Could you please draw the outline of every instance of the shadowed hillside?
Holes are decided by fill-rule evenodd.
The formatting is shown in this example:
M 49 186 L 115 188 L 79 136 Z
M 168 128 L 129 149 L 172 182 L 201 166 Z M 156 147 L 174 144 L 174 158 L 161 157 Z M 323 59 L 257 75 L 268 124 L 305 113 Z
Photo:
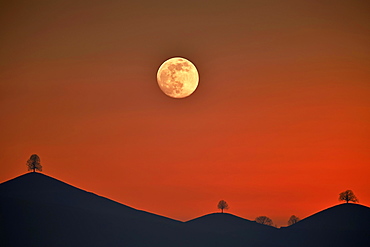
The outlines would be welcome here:
M 226 246 L 230 241 L 230 236 L 206 231 L 188 226 L 182 222 L 135 209 L 83 190 L 74 187 L 51 177 L 38 173 L 29 173 L 0 184 L 0 246 L 105 246 L 134 246 L 138 247 L 153 246 L 163 247 L 184 246 Z M 246 242 L 236 238 L 235 246 L 244 246 Z M 264 246 L 263 241 L 249 246 Z
M 267 226 L 226 213 L 215 213 L 207 215 L 185 222 L 178 221 L 132 208 L 108 199 L 77 188 L 45 175 L 38 173 L 29 173 L 0 184 L 0 246 L 56 246 L 95 246 L 174 247 L 219 247 L 223 246 L 242 247 L 249 246 L 253 247 L 328 246 L 365 246 L 370 241 L 369 232 L 370 209 L 364 206 L 352 204 L 344 204 L 333 207 L 313 215 L 289 227 L 282 229 Z
M 228 236 L 224 246 L 244 246 L 246 246 L 242 244 L 248 244 L 252 246 L 282 246 L 274 240 L 276 237 L 279 231 L 277 228 L 260 224 L 228 213 L 213 213 L 185 222 L 185 224 L 193 229 L 202 230 L 200 231 L 216 233 L 219 237 L 221 235 Z
M 264 225 L 234 215 L 227 213 L 213 213 L 207 215 L 196 218 L 186 222 L 187 225 L 192 227 L 209 231 L 214 232 L 233 232 L 243 230 L 243 231 L 272 233 L 278 231 L 278 229 L 274 227 Z
M 370 229 L 370 208 L 362 205 L 351 203 L 344 203 L 324 210 L 317 213 L 308 217 L 289 227 L 289 229 L 302 230 L 332 230 L 355 231 L 360 231 L 364 229 Z
M 0 206 L 1 224 L 0 246 L 151 246 L 171 246 L 175 245 L 186 246 L 187 240 L 182 234 L 186 233 L 181 222 L 135 209 L 82 190 L 50 177 L 39 173 L 28 173 L 0 185 L 0 194 L 1 202 Z M 179 238 L 182 242 L 178 243 Z
M 33 172 L 25 174 L 1 184 L 0 189 L 0 195 L 8 197 L 31 201 L 35 203 L 49 203 L 87 210 L 91 212 L 103 212 L 107 214 L 132 218 L 140 218 L 144 217 L 151 220 L 164 222 L 181 223 L 172 219 L 138 210 L 97 195 L 96 194 L 79 189 L 61 181 L 40 173 Z
M 370 242 L 370 208 L 362 205 L 348 203 L 344 203 L 321 211 L 302 220 L 286 228 L 281 229 L 282 233 L 280 235 L 284 238 L 283 242 L 290 246 L 310 246 L 367 246 Z

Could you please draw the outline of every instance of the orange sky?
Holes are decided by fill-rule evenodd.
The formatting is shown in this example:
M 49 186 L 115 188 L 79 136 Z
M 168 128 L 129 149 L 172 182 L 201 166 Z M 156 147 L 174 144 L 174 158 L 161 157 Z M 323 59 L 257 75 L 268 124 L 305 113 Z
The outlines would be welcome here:
M 225 199 L 230 205 L 229 212 L 251 220 L 260 215 L 268 215 L 277 225 L 285 225 L 292 213 L 302 218 L 337 203 L 338 193 L 351 188 L 362 204 L 370 206 L 370 66 L 369 3 L 365 1 L 236 1 L 144 1 L 133 3 L 125 1 L 68 1 L 9 1 L 0 5 L 0 111 L 1 115 L 0 162 L 4 165 L 0 177 L 2 182 L 27 172 L 26 161 L 33 152 L 39 155 L 46 174 L 81 188 L 134 207 L 184 221 L 216 210 L 218 200 Z M 173 56 L 184 56 L 196 65 L 200 74 L 200 85 L 193 95 L 184 99 L 172 99 L 161 92 L 156 81 L 156 72 L 162 62 Z

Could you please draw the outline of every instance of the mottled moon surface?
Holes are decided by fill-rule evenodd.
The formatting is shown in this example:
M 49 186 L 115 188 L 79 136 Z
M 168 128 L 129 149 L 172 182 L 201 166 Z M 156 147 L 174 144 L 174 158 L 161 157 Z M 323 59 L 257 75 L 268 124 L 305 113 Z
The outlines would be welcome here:
M 199 79 L 199 75 L 195 65 L 188 60 L 184 58 L 179 57 L 175 57 L 165 61 L 158 70 L 157 75 L 157 81 L 160 88 L 165 94 L 171 97 L 176 98 L 183 98 L 188 96 L 192 94 L 196 89 L 198 85 Z

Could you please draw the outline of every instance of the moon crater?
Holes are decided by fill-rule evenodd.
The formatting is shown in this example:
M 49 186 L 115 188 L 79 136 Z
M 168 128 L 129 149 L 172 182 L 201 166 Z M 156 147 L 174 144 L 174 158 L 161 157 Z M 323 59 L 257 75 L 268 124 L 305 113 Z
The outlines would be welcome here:
M 199 75 L 195 65 L 185 58 L 176 57 L 167 60 L 162 64 L 158 70 L 157 75 L 157 81 L 160 88 L 165 94 L 171 97 L 176 98 L 183 98 L 188 96 L 192 94 L 196 89 L 198 85 L 199 79 Z

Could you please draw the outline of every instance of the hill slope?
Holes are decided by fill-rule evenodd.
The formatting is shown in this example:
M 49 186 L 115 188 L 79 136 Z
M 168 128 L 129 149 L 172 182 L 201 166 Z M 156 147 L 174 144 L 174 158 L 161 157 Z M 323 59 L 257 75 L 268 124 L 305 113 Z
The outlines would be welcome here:
M 349 203 L 345 203 L 326 209 L 308 217 L 289 227 L 282 229 L 280 242 L 284 242 L 288 246 L 311 246 L 367 246 L 370 242 L 370 208 L 362 205 Z
M 260 247 L 266 246 L 265 237 L 257 239 L 244 232 L 235 234 L 222 233 L 205 230 L 198 225 L 199 221 L 194 220 L 188 224 L 161 216 L 138 210 L 72 186 L 66 183 L 40 173 L 29 173 L 0 184 L 0 246 L 101 246 L 127 246 L 144 247 L 148 246 L 157 247 L 173 246 L 180 247 L 228 246 L 230 244 L 235 247 L 249 246 Z M 242 229 L 235 225 L 235 232 Z M 220 224 L 226 223 L 221 220 Z
M 241 247 L 248 246 L 257 247 L 324 246 L 366 246 L 370 239 L 370 208 L 364 206 L 352 204 L 343 204 L 324 210 L 305 219 L 292 226 L 282 229 L 278 229 L 267 226 L 226 213 L 216 213 L 203 216 L 186 222 L 182 222 L 135 209 L 108 199 L 77 188 L 58 180 L 40 173 L 29 173 L 0 184 L 0 246 L 70 246 L 97 246 L 174 247 L 205 247 L 209 246 L 216 247 L 226 246 Z
M 80 189 L 46 175 L 40 173 L 32 172 L 20 176 L 14 179 L 5 182 L 0 185 L 0 195 L 11 198 L 31 201 L 35 203 L 49 203 L 70 207 L 78 208 L 94 212 L 103 212 L 106 214 L 111 214 L 117 216 L 121 216 L 140 219 L 144 217 L 151 220 L 164 222 L 175 221 L 175 220 L 143 211 L 118 203 L 114 201 Z
M 291 226 L 289 228 L 293 229 L 312 230 L 338 230 L 353 231 L 366 229 L 370 229 L 369 225 L 370 223 L 370 208 L 362 205 L 350 203 L 342 203 L 344 204 L 337 205 L 319 212 L 306 218 Z
M 119 245 L 132 246 L 169 246 L 178 245 L 178 240 L 182 238 L 186 242 L 183 232 L 183 223 L 157 215 L 138 210 L 82 190 L 50 177 L 39 173 L 29 173 L 0 184 L 0 246 L 115 246 Z
M 210 231 L 221 232 L 228 232 L 237 231 L 243 229 L 248 230 L 274 231 L 278 230 L 276 228 L 264 225 L 259 224 L 254 221 L 252 221 L 227 213 L 213 213 L 206 215 L 191 220 L 186 222 L 187 225 L 194 227 L 205 229 L 205 228 Z
M 240 244 L 240 246 L 245 246 L 248 244 L 251 246 L 282 246 L 274 240 L 279 232 L 277 228 L 260 224 L 231 214 L 225 213 L 214 213 L 206 215 L 188 221 L 184 223 L 193 229 L 201 230 L 205 232 L 210 232 L 215 233 L 219 236 L 221 235 L 228 236 L 232 236 L 227 241 L 224 246 L 236 246 Z

